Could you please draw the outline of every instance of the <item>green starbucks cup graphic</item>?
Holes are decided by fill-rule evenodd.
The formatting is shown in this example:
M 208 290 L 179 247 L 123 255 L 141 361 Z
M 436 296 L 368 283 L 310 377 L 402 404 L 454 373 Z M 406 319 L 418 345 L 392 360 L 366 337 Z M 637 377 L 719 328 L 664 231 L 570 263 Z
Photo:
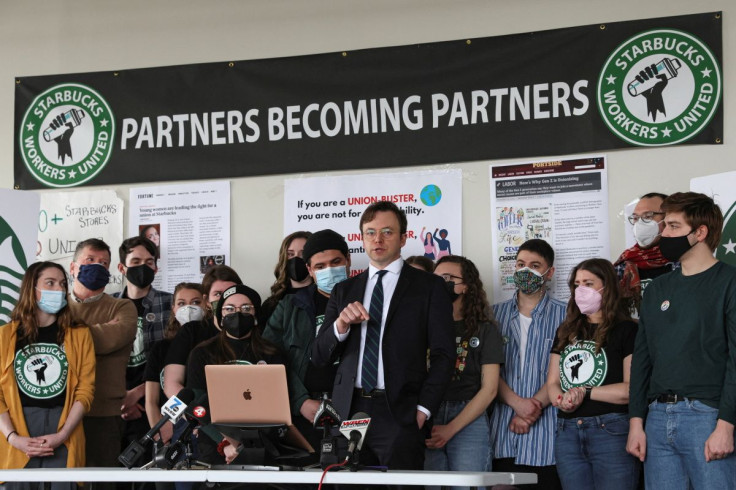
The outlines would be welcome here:
M 681 66 L 680 60 L 673 58 L 663 58 L 660 62 L 656 63 L 650 70 L 651 74 L 644 74 L 636 75 L 635 79 L 628 84 L 628 92 L 633 96 L 641 95 L 648 90 L 652 89 L 659 82 L 663 76 L 668 80 L 677 76 L 678 70 Z
M 85 112 L 80 109 L 71 109 L 60 115 L 59 119 L 61 124 L 54 121 L 43 131 L 43 137 L 45 141 L 50 142 L 60 137 L 69 130 L 79 126 L 85 116 Z

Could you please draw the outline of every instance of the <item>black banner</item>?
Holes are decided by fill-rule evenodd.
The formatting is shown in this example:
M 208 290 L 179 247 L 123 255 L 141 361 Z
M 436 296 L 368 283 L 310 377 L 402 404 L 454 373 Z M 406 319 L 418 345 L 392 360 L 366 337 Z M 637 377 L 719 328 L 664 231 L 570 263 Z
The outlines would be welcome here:
M 21 189 L 194 179 L 206 179 L 346 169 L 395 167 L 450 162 L 577 153 L 627 147 L 722 143 L 723 132 L 721 59 L 722 55 L 721 13 L 703 14 L 595 25 L 497 37 L 285 58 L 21 78 L 16 80 L 14 182 Z

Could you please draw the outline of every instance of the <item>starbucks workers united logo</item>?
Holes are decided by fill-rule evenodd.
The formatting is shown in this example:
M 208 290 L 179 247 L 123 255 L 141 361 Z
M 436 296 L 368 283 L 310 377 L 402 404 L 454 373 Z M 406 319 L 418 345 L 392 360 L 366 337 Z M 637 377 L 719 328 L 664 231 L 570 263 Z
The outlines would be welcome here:
M 45 185 L 52 187 L 69 187 L 78 185 L 88 181 L 97 175 L 107 163 L 112 153 L 114 133 L 114 117 L 108 104 L 95 90 L 83 85 L 70 83 L 58 85 L 47 90 L 38 96 L 26 111 L 19 132 L 21 153 L 26 166 L 34 177 Z
M 31 398 L 40 399 L 48 399 L 56 396 L 66 390 L 68 374 L 68 360 L 63 348 L 55 344 L 37 343 L 20 349 L 16 354 L 15 363 L 15 374 L 19 390 Z
M 608 369 L 608 362 L 605 348 L 596 353 L 596 346 L 594 341 L 583 341 L 568 346 L 560 353 L 560 375 L 561 387 L 565 392 L 574 387 L 583 386 L 600 386 L 604 381 L 606 377 Z
M 622 139 L 634 145 L 647 146 L 658 146 L 682 143 L 699 133 L 711 120 L 718 107 L 721 96 L 721 73 L 715 56 L 703 42 L 687 32 L 671 29 L 658 29 L 645 32 L 631 38 L 618 47 L 605 63 L 600 75 L 597 86 L 598 107 L 602 117 L 609 129 Z

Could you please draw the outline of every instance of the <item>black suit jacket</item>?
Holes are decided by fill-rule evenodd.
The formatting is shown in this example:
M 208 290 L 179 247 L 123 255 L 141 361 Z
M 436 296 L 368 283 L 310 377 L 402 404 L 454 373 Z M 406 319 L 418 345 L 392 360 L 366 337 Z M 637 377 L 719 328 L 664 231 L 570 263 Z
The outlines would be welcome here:
M 434 414 L 438 409 L 450 380 L 456 356 L 452 324 L 452 306 L 442 278 L 404 264 L 388 309 L 382 342 L 382 356 L 387 400 L 394 418 L 400 425 L 416 424 L 417 405 L 421 405 Z M 323 367 L 341 357 L 333 389 L 333 402 L 344 421 L 352 415 L 351 402 L 355 385 L 360 349 L 361 324 L 351 325 L 347 339 L 340 343 L 334 332 L 333 324 L 346 305 L 356 301 L 363 302 L 368 276 L 368 270 L 336 285 L 331 294 L 322 328 L 314 344 L 312 362 Z M 430 364 L 429 370 L 427 364 L 428 349 Z

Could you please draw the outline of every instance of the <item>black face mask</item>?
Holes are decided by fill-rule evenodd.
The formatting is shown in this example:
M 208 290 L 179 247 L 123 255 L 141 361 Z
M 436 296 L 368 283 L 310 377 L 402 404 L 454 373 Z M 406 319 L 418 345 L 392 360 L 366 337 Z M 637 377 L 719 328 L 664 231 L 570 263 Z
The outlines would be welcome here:
M 674 237 L 660 237 L 659 245 L 660 251 L 667 260 L 674 262 L 679 261 L 682 256 L 683 255 L 694 246 L 689 243 L 688 236 L 696 230 L 693 231 L 684 236 Z
M 139 288 L 145 288 L 152 284 L 155 275 L 155 271 L 145 264 L 143 265 L 127 267 L 126 277 L 129 282 Z
M 453 302 L 461 295 L 457 294 L 454 289 L 456 284 L 452 281 L 446 281 L 445 284 L 446 291 L 447 291 L 450 297 L 452 303 Z
M 255 317 L 249 314 L 245 314 L 241 312 L 237 312 L 223 317 L 222 322 L 222 326 L 226 333 L 230 334 L 233 337 L 240 339 L 245 338 L 252 330 L 255 326 Z
M 286 266 L 286 271 L 289 278 L 297 282 L 301 282 L 305 280 L 309 275 L 306 263 L 301 257 L 295 256 L 288 260 Z

